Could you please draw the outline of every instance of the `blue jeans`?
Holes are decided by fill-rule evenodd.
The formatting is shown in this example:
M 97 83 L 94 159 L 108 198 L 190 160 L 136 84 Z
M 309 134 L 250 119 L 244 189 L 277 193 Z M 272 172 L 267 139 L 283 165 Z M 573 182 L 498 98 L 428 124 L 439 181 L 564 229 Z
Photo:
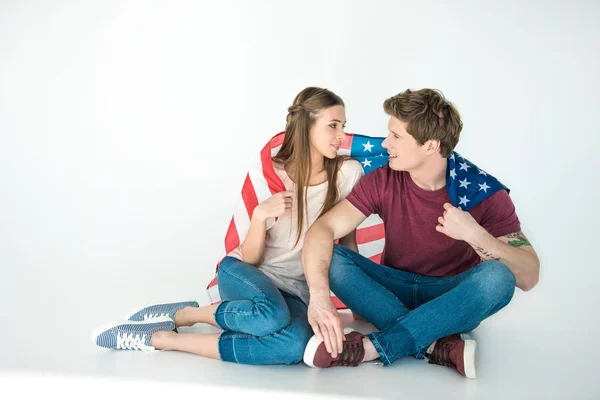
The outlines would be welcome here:
M 353 311 L 370 322 L 380 331 L 367 335 L 377 350 L 383 365 L 388 365 L 397 359 L 408 355 L 423 358 L 426 350 L 435 340 L 452 334 L 472 331 L 482 321 L 507 305 L 513 297 L 516 282 L 515 277 L 506 265 L 498 261 L 486 261 L 458 275 L 450 277 L 428 277 L 380 265 L 347 248 L 335 245 L 329 274 L 331 290 Z
M 222 360 L 245 364 L 291 364 L 301 362 L 304 350 L 313 333 L 307 319 L 307 305 L 299 298 L 279 290 L 271 280 L 256 267 L 231 257 L 227 257 L 221 262 L 218 272 L 219 289 L 222 300 L 215 312 L 216 323 L 224 330 L 219 338 L 219 352 Z

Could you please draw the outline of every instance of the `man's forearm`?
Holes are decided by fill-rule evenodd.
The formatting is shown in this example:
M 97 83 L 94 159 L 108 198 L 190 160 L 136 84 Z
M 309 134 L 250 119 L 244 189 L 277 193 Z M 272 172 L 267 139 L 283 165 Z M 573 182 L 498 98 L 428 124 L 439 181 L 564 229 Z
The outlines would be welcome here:
M 356 230 L 353 230 L 351 233 L 339 239 L 339 245 L 340 245 L 349 249 L 352 250 L 357 253 L 359 252 L 357 244 L 356 235 Z
M 488 232 L 482 231 L 472 239 L 469 243 L 480 256 L 484 260 L 498 260 L 506 264 L 513 273 L 516 279 L 516 286 L 525 291 L 532 289 L 537 283 L 539 275 L 539 260 L 535 253 L 528 251 L 521 247 L 514 247 L 505 243 L 489 234 Z
M 317 221 L 308 231 L 304 242 L 302 254 L 302 262 L 304 271 L 310 291 L 311 295 L 317 295 L 326 294 L 328 297 L 330 292 L 329 283 L 329 268 L 332 256 L 334 237 L 333 231 Z

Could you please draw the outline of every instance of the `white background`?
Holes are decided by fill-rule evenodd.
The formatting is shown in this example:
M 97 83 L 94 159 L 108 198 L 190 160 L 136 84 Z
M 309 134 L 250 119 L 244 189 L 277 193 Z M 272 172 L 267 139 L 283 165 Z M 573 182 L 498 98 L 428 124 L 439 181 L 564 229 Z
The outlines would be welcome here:
M 446 395 L 505 398 L 525 391 L 546 396 L 590 398 L 600 395 L 599 385 L 593 378 L 599 354 L 597 230 L 598 224 L 598 145 L 600 5 L 592 1 L 566 2 L 318 1 L 176 1 L 4 1 L 0 5 L 0 341 L 3 345 L 0 371 L 36 371 L 94 376 L 102 375 L 241 386 L 297 392 L 393 397 L 403 393 Z M 387 117 L 382 110 L 383 100 L 407 88 L 438 87 L 463 115 L 464 128 L 457 150 L 509 186 L 524 230 L 540 255 L 542 269 L 539 286 L 529 293 L 518 292 L 509 307 L 479 327 L 480 378 L 469 382 L 441 368 L 405 359 L 384 370 L 376 368 L 314 373 L 303 367 L 251 367 L 213 362 L 191 356 L 164 354 L 145 363 L 139 354 L 125 355 L 95 349 L 87 336 L 95 325 L 117 318 L 139 303 L 193 298 L 205 303 L 204 289 L 222 252 L 222 242 L 247 168 L 267 139 L 284 128 L 286 111 L 298 91 L 309 85 L 327 87 L 345 99 L 348 132 L 386 136 Z M 369 376 L 373 388 L 360 383 L 360 377 Z M 341 373 L 343 385 L 330 383 Z

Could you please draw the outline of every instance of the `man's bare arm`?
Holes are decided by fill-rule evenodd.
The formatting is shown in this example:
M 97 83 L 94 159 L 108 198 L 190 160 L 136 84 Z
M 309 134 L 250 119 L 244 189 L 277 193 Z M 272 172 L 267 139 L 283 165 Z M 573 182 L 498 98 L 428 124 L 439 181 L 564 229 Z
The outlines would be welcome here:
M 329 296 L 329 284 L 328 273 L 332 255 L 334 240 L 339 239 L 349 234 L 357 228 L 366 218 L 362 213 L 347 200 L 343 200 L 315 222 L 308 231 L 305 239 L 302 254 L 302 262 L 309 289 L 315 293 L 326 292 Z
M 358 249 L 356 235 L 356 229 L 355 229 L 347 235 L 338 240 L 340 245 L 345 247 L 358 253 Z
M 335 358 L 342 349 L 342 343 L 344 339 L 343 329 L 339 315 L 331 300 L 329 282 L 329 268 L 332 256 L 334 240 L 347 236 L 359 226 L 367 217 L 347 200 L 343 200 L 315 222 L 308 231 L 305 239 L 302 254 L 303 269 L 306 277 L 310 292 L 310 301 L 308 311 L 309 322 L 315 334 L 319 339 L 324 341 L 328 351 Z
M 537 284 L 539 277 L 540 262 L 535 251 L 523 233 L 517 232 L 496 238 L 489 233 L 468 213 L 446 202 L 443 214 L 438 219 L 437 231 L 441 232 L 454 239 L 466 241 L 484 260 L 498 260 L 506 264 L 516 278 L 516 286 L 525 291 L 531 290 Z
M 508 266 L 515 276 L 516 280 L 516 286 L 525 291 L 531 290 L 537 283 L 539 279 L 540 261 L 534 249 L 529 241 L 522 231 L 520 231 L 496 238 L 483 231 L 472 239 L 469 244 L 474 248 L 483 260 L 499 260 Z

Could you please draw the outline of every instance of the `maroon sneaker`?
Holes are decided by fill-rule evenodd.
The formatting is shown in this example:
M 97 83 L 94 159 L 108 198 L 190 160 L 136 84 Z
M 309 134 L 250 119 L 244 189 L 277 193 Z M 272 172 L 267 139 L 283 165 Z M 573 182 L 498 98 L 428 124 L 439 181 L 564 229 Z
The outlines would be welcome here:
M 309 366 L 315 368 L 327 368 L 333 366 L 358 366 L 364 358 L 365 352 L 362 339 L 365 336 L 355 330 L 345 335 L 346 339 L 343 343 L 343 348 L 340 354 L 339 353 L 335 359 L 328 353 L 324 342 L 319 341 L 317 337 L 313 336 L 308 343 L 303 358 L 304 362 Z
M 430 364 L 435 364 L 450 367 L 456 369 L 459 373 L 468 378 L 476 378 L 476 341 L 470 339 L 470 336 L 465 334 L 455 334 L 453 335 L 438 339 L 431 354 L 426 354 Z

